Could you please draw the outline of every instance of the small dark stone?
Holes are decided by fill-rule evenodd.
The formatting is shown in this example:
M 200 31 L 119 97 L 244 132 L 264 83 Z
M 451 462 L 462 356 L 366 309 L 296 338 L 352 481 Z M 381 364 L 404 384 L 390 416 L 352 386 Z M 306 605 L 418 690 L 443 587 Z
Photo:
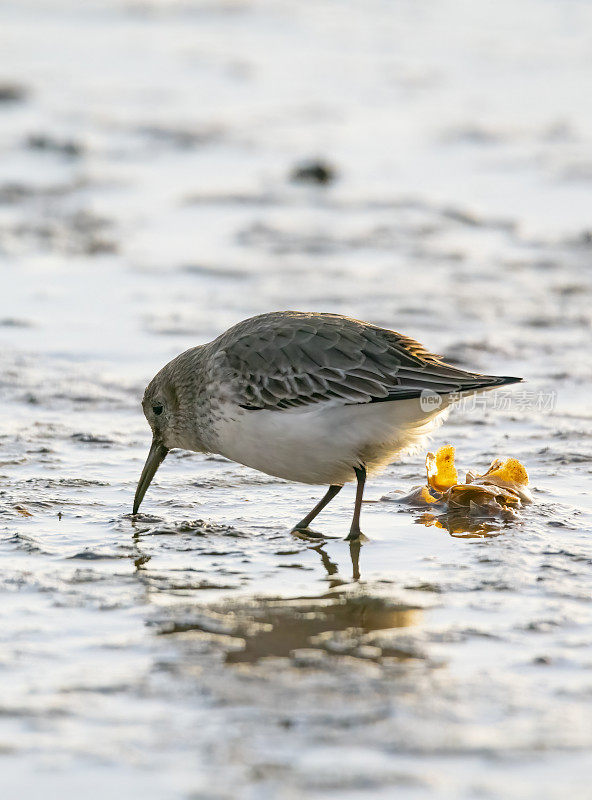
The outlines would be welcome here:
M 312 183 L 323 185 L 327 184 L 335 180 L 336 176 L 336 171 L 329 163 L 318 160 L 313 161 L 307 161 L 297 165 L 293 169 L 290 175 L 290 180 L 294 182 Z
M 21 328 L 27 328 L 32 327 L 32 324 L 26 320 L 21 319 L 12 317 L 7 317 L 0 319 L 0 327 Z
M 91 255 L 111 254 L 117 252 L 117 247 L 116 243 L 110 240 L 98 238 L 91 238 L 85 248 L 85 252 Z
M 27 145 L 30 149 L 37 150 L 54 152 L 72 158 L 80 156 L 83 152 L 83 148 L 81 144 L 72 140 L 61 140 L 45 134 L 32 134 L 27 139 Z
M 114 443 L 112 439 L 103 436 L 90 434 L 88 433 L 79 432 L 71 435 L 71 439 L 84 443 L 93 444 L 99 444 L 108 445 Z
M 0 83 L 0 103 L 9 103 L 22 101 L 26 96 L 26 91 L 24 87 L 18 84 L 4 83 Z
M 472 227 L 478 227 L 483 224 L 481 220 L 470 212 L 467 212 L 461 209 L 451 207 L 442 209 L 442 215 L 446 218 L 464 225 Z

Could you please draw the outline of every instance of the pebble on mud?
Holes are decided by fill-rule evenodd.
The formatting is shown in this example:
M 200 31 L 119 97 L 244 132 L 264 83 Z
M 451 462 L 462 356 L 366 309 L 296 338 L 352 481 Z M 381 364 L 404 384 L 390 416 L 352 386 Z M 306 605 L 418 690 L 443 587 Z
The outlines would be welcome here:
M 0 103 L 6 103 L 19 102 L 25 99 L 27 92 L 25 88 L 21 85 L 16 83 L 7 83 L 0 83 Z
M 334 181 L 337 176 L 335 168 L 327 162 L 319 160 L 309 160 L 297 164 L 292 170 L 290 174 L 290 181 L 298 183 L 306 183 L 324 185 L 328 184 Z
M 53 152 L 70 158 L 81 157 L 84 148 L 80 143 L 69 139 L 60 139 L 47 134 L 33 134 L 28 136 L 26 143 L 27 147 L 32 150 Z

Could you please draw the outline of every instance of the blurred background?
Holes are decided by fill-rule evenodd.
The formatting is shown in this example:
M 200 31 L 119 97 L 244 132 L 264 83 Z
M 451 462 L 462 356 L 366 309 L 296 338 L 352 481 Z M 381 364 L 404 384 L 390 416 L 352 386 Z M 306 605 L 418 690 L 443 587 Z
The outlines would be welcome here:
M 592 183 L 592 5 L 584 0 L 480 0 L 315 0 L 137 0 L 5 0 L 0 7 L 0 508 L 1 611 L 0 752 L 5 797 L 104 797 L 206 800 L 387 797 L 520 798 L 590 797 L 586 756 L 592 743 L 589 561 L 591 444 Z M 314 487 L 293 486 L 217 459 L 179 452 L 163 466 L 135 526 L 127 516 L 150 436 L 139 405 L 144 385 L 168 359 L 249 315 L 283 309 L 334 311 L 403 331 L 463 367 L 528 379 L 504 399 L 454 414 L 433 445 L 454 442 L 462 468 L 486 468 L 494 456 L 517 456 L 529 470 L 537 501 L 518 524 L 454 531 L 428 524 L 384 498 L 422 482 L 424 453 L 408 457 L 370 485 L 364 527 L 371 540 L 356 560 L 339 540 L 314 548 L 289 536 L 289 526 L 315 499 Z M 345 490 L 318 525 L 335 537 L 344 533 L 352 498 Z

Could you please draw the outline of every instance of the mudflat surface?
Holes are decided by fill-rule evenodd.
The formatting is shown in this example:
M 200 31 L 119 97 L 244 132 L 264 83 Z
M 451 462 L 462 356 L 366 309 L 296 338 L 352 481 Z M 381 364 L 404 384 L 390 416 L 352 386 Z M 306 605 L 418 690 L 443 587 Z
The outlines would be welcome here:
M 31 2 L 5 2 L 0 10 L 0 394 L 0 770 L 3 797 L 172 800 L 360 800 L 364 798 L 588 798 L 592 733 L 591 479 L 592 293 L 590 214 L 592 118 L 584 87 L 591 85 L 592 10 L 588 3 L 332 2 Z M 144 385 L 169 358 L 252 314 L 282 308 L 337 311 L 401 330 L 467 368 L 526 377 L 527 383 L 455 411 L 431 444 L 454 443 L 460 468 L 485 469 L 495 456 L 516 456 L 527 466 L 536 501 L 517 523 L 444 527 L 391 499 L 423 481 L 423 453 L 404 459 L 370 482 L 362 522 L 369 541 L 353 550 L 345 542 L 354 496 L 347 487 L 317 521 L 326 543 L 297 540 L 289 530 L 324 490 L 282 482 L 215 457 L 173 452 L 160 470 L 135 523 L 130 518 L 132 496 L 151 438 L 139 404 Z M 294 181 L 294 171 L 311 157 L 323 159 L 335 175 L 312 170 Z

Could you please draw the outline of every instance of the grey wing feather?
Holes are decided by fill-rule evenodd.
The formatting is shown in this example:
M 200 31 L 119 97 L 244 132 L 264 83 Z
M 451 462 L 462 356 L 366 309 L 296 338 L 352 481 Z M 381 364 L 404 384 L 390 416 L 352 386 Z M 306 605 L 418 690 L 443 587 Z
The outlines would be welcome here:
M 519 380 L 466 372 L 445 363 L 437 356 L 427 351 L 416 341 L 395 332 L 337 315 L 281 312 L 250 319 L 232 328 L 217 340 L 216 361 L 230 387 L 235 401 L 246 409 L 286 409 L 322 403 L 330 403 L 342 405 L 390 401 L 420 396 L 426 389 L 441 394 L 472 391 L 501 385 Z

